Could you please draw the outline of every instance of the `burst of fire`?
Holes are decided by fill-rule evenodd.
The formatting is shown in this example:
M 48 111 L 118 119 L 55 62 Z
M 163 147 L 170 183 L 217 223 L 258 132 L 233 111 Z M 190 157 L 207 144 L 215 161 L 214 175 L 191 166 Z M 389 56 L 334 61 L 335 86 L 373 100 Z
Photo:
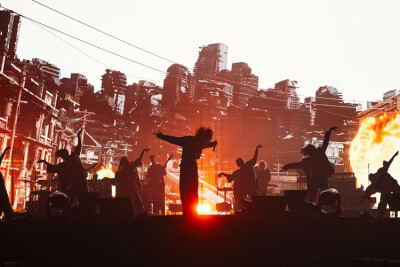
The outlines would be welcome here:
M 375 173 L 382 165 L 384 160 L 388 161 L 400 148 L 400 113 L 386 113 L 378 117 L 368 117 L 362 120 L 357 134 L 351 143 L 350 154 L 350 163 L 353 171 L 358 179 L 357 184 L 359 186 L 363 185 L 364 187 L 368 186 L 368 173 Z M 393 162 L 389 170 L 389 172 L 395 179 L 400 178 L 400 166 L 398 159 L 397 157 Z
M 100 180 L 104 178 L 115 178 L 115 176 L 114 172 L 110 169 L 102 169 L 97 172 L 97 177 L 98 175 L 97 179 Z

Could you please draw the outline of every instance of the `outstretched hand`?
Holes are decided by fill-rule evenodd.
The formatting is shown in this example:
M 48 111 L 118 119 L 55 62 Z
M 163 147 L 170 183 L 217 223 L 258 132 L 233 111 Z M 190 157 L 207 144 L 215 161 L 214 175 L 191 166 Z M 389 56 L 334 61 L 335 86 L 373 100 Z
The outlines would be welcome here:
M 12 147 L 8 146 L 5 148 L 5 151 L 8 150 L 12 149 L 10 148 Z
M 36 162 L 38 163 L 38 164 L 47 162 L 43 159 L 40 160 Z
M 397 151 L 394 156 L 395 156 L 399 155 L 399 151 Z
M 143 149 L 144 152 L 148 152 L 150 149 L 151 148 L 147 148 Z
M 216 147 L 218 143 L 216 140 L 213 142 L 213 152 L 214 152 Z
M 162 136 L 164 134 L 160 131 L 156 131 L 158 132 L 152 133 L 158 137 Z
M 331 130 L 337 131 L 339 128 L 336 126 L 332 127 L 328 130 L 333 131 Z
M 257 149 L 262 148 L 262 145 L 260 144 L 256 147 Z

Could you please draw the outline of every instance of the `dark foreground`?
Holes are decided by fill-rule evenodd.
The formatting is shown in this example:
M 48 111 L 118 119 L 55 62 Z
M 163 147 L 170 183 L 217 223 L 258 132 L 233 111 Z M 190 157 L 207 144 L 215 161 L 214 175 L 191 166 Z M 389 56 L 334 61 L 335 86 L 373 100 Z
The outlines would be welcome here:
M 17 262 L 24 266 L 73 266 L 84 265 L 89 266 L 158 265 L 256 265 L 330 266 L 359 265 L 364 261 L 356 258 L 387 259 L 381 266 L 396 266 L 394 260 L 400 260 L 400 220 L 390 219 L 366 221 L 342 218 L 336 221 L 316 220 L 309 221 L 286 219 L 271 221 L 272 219 L 243 216 L 201 216 L 196 220 L 187 220 L 181 216 L 169 216 L 165 217 L 144 217 L 122 221 L 114 221 L 99 219 L 60 222 L 54 221 L 44 222 L 20 221 L 0 224 L 0 262 Z M 363 266 L 370 266 L 364 262 Z

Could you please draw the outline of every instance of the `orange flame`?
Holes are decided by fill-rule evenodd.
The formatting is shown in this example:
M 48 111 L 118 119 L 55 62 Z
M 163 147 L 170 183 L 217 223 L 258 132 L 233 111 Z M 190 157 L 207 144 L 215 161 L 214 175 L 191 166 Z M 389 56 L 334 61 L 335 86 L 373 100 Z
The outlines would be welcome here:
M 350 154 L 350 163 L 353 171 L 358 179 L 357 184 L 358 186 L 363 185 L 364 187 L 368 186 L 368 163 L 369 165 L 369 172 L 372 173 L 376 172 L 382 165 L 384 160 L 388 161 L 400 147 L 400 114 L 396 112 L 392 113 L 386 113 L 378 117 L 368 117 L 362 120 L 357 134 L 351 143 Z M 396 158 L 390 167 L 389 172 L 395 179 L 400 176 L 400 164 Z

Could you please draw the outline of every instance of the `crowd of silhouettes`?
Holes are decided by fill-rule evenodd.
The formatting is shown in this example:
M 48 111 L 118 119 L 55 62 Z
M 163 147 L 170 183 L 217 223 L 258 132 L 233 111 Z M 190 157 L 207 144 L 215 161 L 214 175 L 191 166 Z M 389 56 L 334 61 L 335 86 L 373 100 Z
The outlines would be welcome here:
M 182 147 L 182 156 L 180 164 L 180 171 L 179 188 L 183 215 L 193 216 L 197 214 L 199 178 L 197 160 L 201 157 L 203 149 L 210 148 L 214 151 L 218 143 L 213 140 L 213 132 L 211 128 L 200 127 L 193 136 L 186 136 L 178 137 L 164 134 L 159 131 L 155 134 L 157 138 Z M 251 200 L 253 196 L 267 196 L 267 190 L 271 180 L 271 173 L 265 161 L 260 161 L 256 167 L 258 155 L 262 145 L 257 145 L 253 157 L 247 161 L 242 158 L 236 158 L 238 169 L 230 173 L 220 172 L 217 177 L 226 177 L 229 183 L 233 182 L 234 209 L 238 211 L 246 208 L 245 199 Z M 287 164 L 279 171 L 286 171 L 290 169 L 302 169 L 306 175 L 307 189 L 306 202 L 317 203 L 318 199 L 318 192 L 329 192 L 328 177 L 334 173 L 334 168 L 327 158 L 326 153 L 332 131 L 337 131 L 338 127 L 331 127 L 326 133 L 321 147 L 316 147 L 310 143 L 300 150 L 304 157 L 301 161 Z M 79 201 L 79 196 L 88 192 L 87 181 L 87 172 L 83 166 L 80 157 L 82 146 L 81 138 L 82 128 L 77 132 L 78 144 L 70 155 L 67 149 L 56 150 L 56 156 L 63 160 L 57 164 L 52 164 L 43 159 L 37 162 L 46 164 L 47 173 L 57 173 L 57 189 L 70 197 L 72 202 Z M 118 170 L 112 183 L 116 186 L 116 198 L 128 198 L 135 214 L 142 214 L 146 213 L 140 194 L 141 186 L 137 168 L 142 166 L 143 155 L 151 149 L 147 148 L 142 150 L 138 158 L 131 162 L 126 156 L 120 159 Z M 400 152 L 396 152 L 390 160 L 383 162 L 383 166 L 375 173 L 368 176 L 372 184 L 367 187 L 361 202 L 377 192 L 381 192 L 381 199 L 378 208 L 378 217 L 383 217 L 390 197 L 391 192 L 400 193 L 400 187 L 396 180 L 388 173 L 389 166 Z M 172 159 L 172 153 L 163 166 L 157 162 L 155 155 L 150 155 L 149 159 L 151 164 L 147 171 L 147 180 L 149 187 L 149 197 L 152 204 L 152 214 L 157 215 L 165 215 L 165 183 L 164 178 L 168 161 Z M 5 186 L 3 175 L 0 172 L 0 213 L 4 213 L 7 220 L 12 219 L 13 213 Z M 0 156 L 1 163 L 9 147 L 7 147 Z

